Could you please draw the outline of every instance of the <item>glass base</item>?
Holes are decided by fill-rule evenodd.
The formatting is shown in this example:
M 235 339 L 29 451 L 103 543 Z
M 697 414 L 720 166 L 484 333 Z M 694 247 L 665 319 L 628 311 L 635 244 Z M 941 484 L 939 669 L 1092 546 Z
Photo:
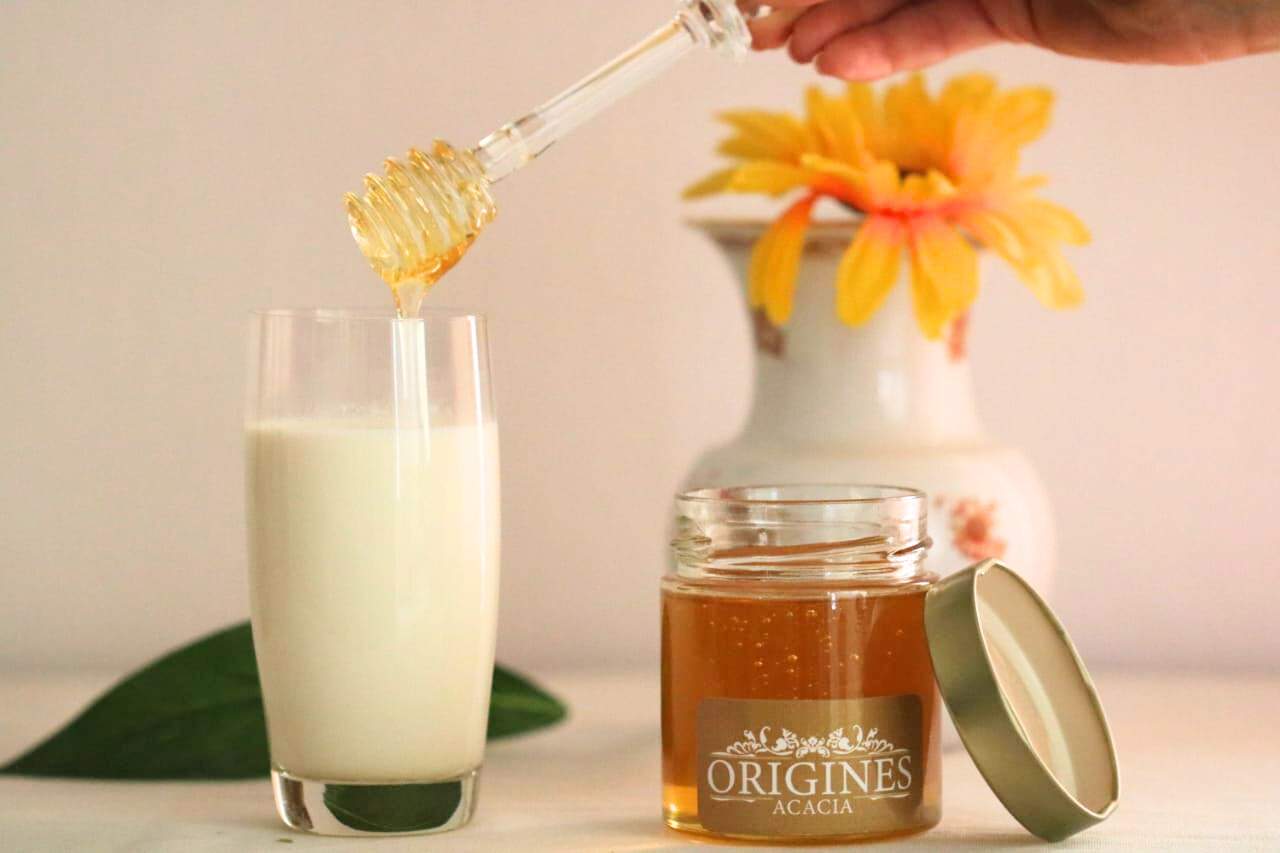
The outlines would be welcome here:
M 338 836 L 373 836 L 427 834 L 457 829 L 467 823 L 474 812 L 477 791 L 478 769 L 453 779 L 421 783 L 357 783 L 304 779 L 273 767 L 271 774 L 275 803 L 281 819 L 291 828 L 316 834 Z

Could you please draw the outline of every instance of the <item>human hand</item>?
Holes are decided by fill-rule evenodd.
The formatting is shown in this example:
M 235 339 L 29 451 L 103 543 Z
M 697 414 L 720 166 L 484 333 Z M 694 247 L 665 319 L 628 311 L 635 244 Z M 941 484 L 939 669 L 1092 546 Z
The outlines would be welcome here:
M 851 80 L 867 80 L 936 63 L 954 54 L 996 42 L 1027 43 L 1067 55 L 1134 63 L 1194 64 L 1280 49 L 1280 0 L 770 0 L 771 13 L 751 21 L 755 47 L 762 50 L 786 46 L 797 63 L 814 62 L 818 72 Z

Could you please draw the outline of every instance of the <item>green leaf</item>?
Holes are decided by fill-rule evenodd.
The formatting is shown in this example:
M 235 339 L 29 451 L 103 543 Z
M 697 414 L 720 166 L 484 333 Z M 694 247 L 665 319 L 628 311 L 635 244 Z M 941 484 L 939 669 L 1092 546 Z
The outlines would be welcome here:
M 323 796 L 325 804 L 334 817 L 350 828 L 364 832 L 412 832 L 440 827 L 453 815 L 461 801 L 462 787 L 459 782 L 446 783 L 407 785 L 326 785 Z
M 170 653 L 119 682 L 62 729 L 3 768 L 0 773 L 21 775 L 116 779 L 239 779 L 266 775 L 270 767 L 265 722 L 250 629 L 247 622 L 230 627 Z M 544 727 L 563 719 L 567 711 L 559 701 L 518 675 L 495 666 L 488 736 L 504 737 Z
M 219 632 L 173 652 L 119 682 L 61 730 L 2 769 L 6 774 L 127 779 L 227 779 L 265 775 L 269 768 L 265 724 L 251 636 L 246 623 Z
M 563 704 L 531 682 L 509 670 L 495 665 L 493 676 L 487 732 L 488 739 L 504 738 L 554 724 L 566 718 L 567 710 Z

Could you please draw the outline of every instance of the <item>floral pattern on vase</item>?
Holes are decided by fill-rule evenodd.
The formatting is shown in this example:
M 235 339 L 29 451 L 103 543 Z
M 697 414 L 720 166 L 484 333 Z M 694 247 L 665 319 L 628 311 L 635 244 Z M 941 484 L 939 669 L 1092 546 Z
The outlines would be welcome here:
M 949 501 L 942 496 L 934 501 L 937 508 L 950 513 L 951 523 L 951 543 L 956 550 L 975 561 L 1004 558 L 1007 548 L 1007 542 L 996 534 L 996 521 L 997 505 L 995 501 L 983 501 L 977 498 L 969 497 Z

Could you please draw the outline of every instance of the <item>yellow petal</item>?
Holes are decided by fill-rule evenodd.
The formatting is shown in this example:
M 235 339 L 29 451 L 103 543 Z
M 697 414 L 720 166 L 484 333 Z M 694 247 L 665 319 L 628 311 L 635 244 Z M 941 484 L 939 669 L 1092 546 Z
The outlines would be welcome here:
M 853 105 L 843 98 L 834 98 L 829 102 L 833 105 L 831 110 L 833 130 L 836 136 L 836 145 L 833 156 L 855 165 L 866 165 L 874 161 L 869 142 L 869 128 Z
M 1055 309 L 1074 308 L 1084 301 L 1083 287 L 1062 253 L 1056 246 L 1043 246 L 1034 252 L 1029 262 L 1013 266 L 1015 272 L 1042 304 Z
M 836 304 L 838 317 L 847 325 L 856 326 L 867 321 L 878 309 L 897 281 L 905 232 L 900 222 L 892 217 L 874 216 L 867 219 L 841 260 L 837 273 L 836 286 Z
M 1049 183 L 1049 178 L 1045 175 L 1019 175 L 1008 185 L 1013 191 L 1030 193 L 1045 186 Z
M 808 186 L 812 181 L 813 173 L 808 169 L 786 163 L 767 160 L 758 160 L 744 164 L 736 169 L 728 184 L 728 189 L 737 192 L 758 192 L 776 196 L 800 186 Z
M 856 165 L 869 161 L 870 153 L 867 147 L 865 128 L 853 105 L 846 98 L 828 96 L 817 86 L 808 88 L 806 95 L 806 110 L 811 131 L 819 146 L 815 153 Z
M 1050 241 L 1063 242 L 1074 245 L 1082 245 L 1090 242 L 1091 236 L 1086 226 L 1070 211 L 1049 201 L 1027 195 L 1014 209 L 1011 215 L 1019 220 L 1025 230 L 1034 231 L 1041 241 Z
M 812 208 L 818 196 L 809 195 L 792 205 L 758 240 L 753 250 L 748 270 L 749 294 L 752 307 L 763 307 L 770 322 L 779 327 L 788 321 L 792 311 L 797 276 Z
M 860 123 L 865 127 L 870 127 L 878 122 L 879 113 L 874 90 L 871 85 L 864 82 L 850 82 L 846 87 L 844 99 L 849 106 Z
M 737 166 L 714 172 L 684 189 L 682 195 L 686 199 L 694 199 L 727 191 L 734 175 L 738 170 Z
M 950 318 L 933 281 L 924 274 L 919 263 L 913 255 L 911 262 L 911 281 L 912 299 L 918 324 L 925 337 L 931 340 L 940 339 L 946 325 Z
M 854 201 L 862 210 L 874 210 L 886 203 L 899 191 L 899 175 L 896 165 L 887 161 L 869 161 L 867 165 L 857 166 L 811 154 L 801 156 L 801 164 L 812 172 L 827 176 L 849 189 L 850 195 L 849 201 Z
M 953 121 L 962 109 L 978 109 L 984 106 L 996 91 L 996 81 L 991 76 L 978 73 L 955 76 L 947 82 L 939 96 L 939 105 L 947 121 Z
M 716 152 L 727 157 L 733 157 L 747 160 L 762 159 L 789 159 L 789 157 L 778 157 L 778 146 L 771 143 L 762 142 L 755 136 L 743 134 L 737 134 L 726 139 L 717 145 Z
M 939 338 L 947 324 L 971 305 L 977 294 L 978 284 L 976 254 L 972 246 L 954 229 L 935 216 L 913 218 L 908 225 L 912 267 L 912 290 L 918 324 L 930 340 Z
M 867 190 L 873 204 L 877 205 L 885 203 L 900 190 L 901 178 L 898 167 L 893 162 L 881 160 L 876 162 L 866 169 Z
M 957 213 L 954 219 L 977 240 L 995 251 L 1013 266 L 1025 263 L 1027 259 L 1027 252 L 1017 231 L 1010 227 L 999 217 L 982 210 L 970 210 Z
M 950 148 L 946 155 L 951 174 L 982 183 L 1010 179 L 1017 169 L 1020 148 L 1041 135 L 1048 126 L 1053 104 L 1052 90 L 1041 87 L 1026 87 L 993 96 L 982 103 L 967 103 L 959 106 L 953 120 Z
M 723 112 L 719 117 L 738 131 L 737 150 L 753 152 L 734 154 L 739 156 L 788 161 L 793 160 L 802 152 L 814 149 L 815 143 L 812 134 L 802 121 L 790 114 L 748 110 Z
M 1053 247 L 1047 259 L 1052 279 L 1050 308 L 1073 308 L 1083 303 L 1085 297 L 1082 284 L 1060 250 Z
M 879 105 L 873 89 L 868 83 L 852 82 L 847 85 L 842 102 L 844 111 L 848 114 L 850 122 L 857 128 L 859 138 L 853 151 L 848 152 L 844 159 L 855 163 L 862 158 L 871 158 L 874 152 L 880 150 L 883 127 Z
M 886 121 L 909 133 L 912 129 L 928 127 L 932 122 L 932 103 L 925 86 L 923 75 L 916 73 L 911 75 L 903 82 L 889 87 L 884 96 L 884 111 Z
M 857 187 L 865 187 L 867 179 L 867 171 L 859 167 L 816 154 L 803 154 L 800 159 L 801 165 L 811 171 Z
M 1053 308 L 1077 307 L 1084 299 L 1083 287 L 1055 242 L 1043 233 L 1029 228 L 1021 221 L 1006 213 L 984 212 L 967 212 L 956 218 L 979 240 L 995 249 L 1009 264 L 1019 278 L 1044 305 Z
M 961 107 L 953 119 L 951 125 L 951 139 L 946 161 L 947 171 L 962 181 L 979 182 L 990 170 L 990 162 L 994 153 L 990 143 L 991 131 L 991 121 L 987 112 Z
M 884 98 L 884 121 L 887 132 L 884 142 L 888 147 L 884 155 L 905 169 L 922 172 L 941 162 L 950 138 L 948 127 L 944 124 L 941 113 L 927 93 L 922 74 L 913 74 L 905 81 L 888 89 Z
M 1039 137 L 1048 126 L 1053 104 L 1053 92 L 1045 87 L 1027 87 L 1010 91 L 997 98 L 991 109 L 997 119 L 997 126 L 1000 136 L 1000 142 L 1019 147 Z
M 819 144 L 819 153 L 832 157 L 838 157 L 842 148 L 842 142 L 838 126 L 840 122 L 837 108 L 818 86 L 810 86 L 805 93 L 806 109 L 809 125 Z
M 915 201 L 926 201 L 949 198 L 956 195 L 956 188 L 939 170 L 931 169 L 924 174 L 914 173 L 902 178 L 901 187 L 903 195 Z
M 951 130 L 951 138 L 945 161 L 949 173 L 963 182 L 973 185 L 987 186 L 1000 185 L 1011 180 L 1018 166 L 1018 151 L 1016 146 L 1003 143 L 997 117 L 992 108 L 973 108 L 962 107 L 955 118 Z

